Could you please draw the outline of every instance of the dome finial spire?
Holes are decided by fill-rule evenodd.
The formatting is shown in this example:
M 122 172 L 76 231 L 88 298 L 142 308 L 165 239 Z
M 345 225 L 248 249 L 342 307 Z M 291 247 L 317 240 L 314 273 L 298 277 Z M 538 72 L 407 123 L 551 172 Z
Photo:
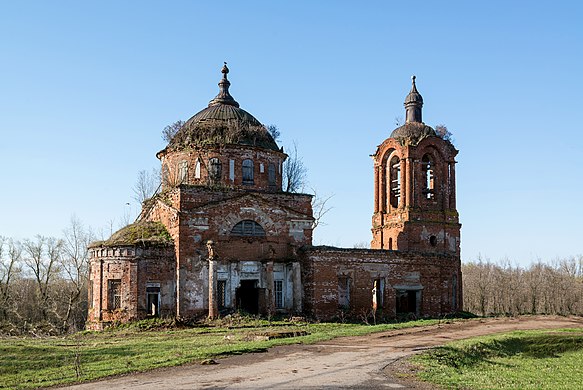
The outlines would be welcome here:
M 227 66 L 227 62 L 225 62 L 220 72 L 224 75 L 221 80 L 218 85 L 219 85 L 219 94 L 213 99 L 209 102 L 209 106 L 221 104 L 231 105 L 239 108 L 239 105 L 229 93 L 229 88 L 231 84 L 227 78 L 227 74 L 230 72 Z
M 406 110 L 406 122 L 422 122 L 422 114 L 423 98 L 417 90 L 416 85 L 416 75 L 411 76 L 412 84 L 411 90 L 407 96 L 404 103 Z

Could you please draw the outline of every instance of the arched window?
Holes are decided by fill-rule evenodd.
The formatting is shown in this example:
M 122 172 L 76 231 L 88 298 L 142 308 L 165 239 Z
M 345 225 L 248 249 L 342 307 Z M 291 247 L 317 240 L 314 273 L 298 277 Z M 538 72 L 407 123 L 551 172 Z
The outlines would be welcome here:
M 424 198 L 430 200 L 434 199 L 435 195 L 435 189 L 434 164 L 429 154 L 425 154 L 422 159 L 422 168 L 424 176 L 424 188 L 423 192 Z
M 250 185 L 254 184 L 254 176 L 253 161 L 250 159 L 245 159 L 247 160 L 243 160 L 242 167 L 242 178 L 243 184 Z
M 200 161 L 198 158 L 195 163 L 195 179 L 200 179 L 201 175 L 201 166 Z
M 187 183 L 188 175 L 188 162 L 184 160 L 180 162 L 179 169 L 179 179 L 181 184 L 183 183 Z
M 230 234 L 234 236 L 244 236 L 261 237 L 265 237 L 265 232 L 262 226 L 256 222 L 252 220 L 244 220 L 237 223 L 232 229 Z
M 170 175 L 169 171 L 168 164 L 164 163 L 162 167 L 162 181 L 164 185 L 169 185 L 169 177 Z
M 401 181 L 400 160 L 398 156 L 393 156 L 390 160 L 388 169 L 389 171 L 389 200 L 390 206 L 398 209 L 401 195 Z
M 273 163 L 269 163 L 268 166 L 268 182 L 269 186 L 275 186 L 276 184 L 276 169 L 274 164 Z
M 212 182 L 216 182 L 220 181 L 222 172 L 222 166 L 220 160 L 217 158 L 211 158 L 209 161 L 209 178 Z

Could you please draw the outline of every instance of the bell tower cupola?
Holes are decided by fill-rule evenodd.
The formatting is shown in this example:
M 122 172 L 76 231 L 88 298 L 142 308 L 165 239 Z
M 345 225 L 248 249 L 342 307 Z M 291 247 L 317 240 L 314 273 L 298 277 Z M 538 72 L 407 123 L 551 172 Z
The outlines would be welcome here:
M 456 209 L 455 158 L 458 152 L 450 141 L 439 136 L 434 129 L 422 122 L 423 99 L 416 86 L 416 77 L 412 76 L 412 88 L 405 99 L 406 120 L 405 124 L 395 129 L 391 134 L 377 149 L 373 156 L 375 181 L 375 200 L 372 227 L 373 237 L 370 248 L 379 249 L 414 251 L 460 255 L 460 226 Z

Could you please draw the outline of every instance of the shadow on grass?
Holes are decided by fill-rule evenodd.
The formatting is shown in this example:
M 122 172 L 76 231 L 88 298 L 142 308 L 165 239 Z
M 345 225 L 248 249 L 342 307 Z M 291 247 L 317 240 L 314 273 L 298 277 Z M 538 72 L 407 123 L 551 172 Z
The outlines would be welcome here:
M 576 351 L 583 349 L 583 334 L 567 334 L 555 333 L 551 334 L 521 335 L 516 336 L 510 335 L 503 338 L 477 342 L 470 345 L 457 347 L 453 346 L 445 346 L 436 348 L 428 353 L 429 358 L 439 364 L 457 369 L 467 367 L 471 367 L 483 363 L 495 364 L 489 359 L 500 357 L 511 357 L 520 355 L 529 358 L 554 358 L 565 352 Z

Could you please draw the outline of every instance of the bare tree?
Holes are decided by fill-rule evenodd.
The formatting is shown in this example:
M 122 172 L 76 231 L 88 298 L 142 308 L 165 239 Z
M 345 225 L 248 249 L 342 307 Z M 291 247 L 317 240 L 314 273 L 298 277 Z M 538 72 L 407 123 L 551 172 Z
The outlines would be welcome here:
M 133 198 L 140 204 L 146 200 L 152 197 L 160 187 L 160 173 L 158 169 L 154 168 L 149 172 L 145 170 L 138 171 L 138 176 L 134 185 L 132 189 L 134 193 Z
M 286 192 L 299 192 L 304 190 L 307 180 L 307 169 L 304 165 L 302 160 L 298 154 L 297 148 L 297 144 L 294 142 L 291 150 L 288 155 L 288 157 L 284 163 L 283 170 L 283 183 Z
M 276 125 L 271 124 L 271 125 L 266 126 L 267 129 L 270 134 L 274 140 L 275 141 L 277 141 L 279 138 L 281 133 Z
M 20 271 L 19 264 L 21 260 L 22 248 L 19 242 L 0 237 L 0 319 L 8 320 L 8 312 L 10 311 L 11 291 L 11 284 Z
M 312 230 L 316 229 L 320 225 L 325 225 L 322 220 L 325 215 L 332 209 L 328 202 L 333 198 L 334 194 L 328 195 L 323 196 L 319 194 L 315 188 L 312 188 L 313 195 L 312 202 L 312 209 L 313 213 L 314 221 L 312 225 Z
M 177 121 L 165 127 L 164 128 L 162 132 L 162 137 L 164 141 L 169 142 L 170 142 L 177 133 L 182 127 L 185 123 L 184 121 L 180 120 Z
M 38 309 L 42 316 L 42 320 L 47 320 L 49 311 L 50 287 L 53 280 L 59 273 L 59 264 L 62 253 L 63 241 L 52 237 L 45 237 L 37 235 L 34 241 L 26 239 L 23 243 L 24 251 L 25 255 L 24 262 L 31 272 L 37 287 L 38 299 Z
M 76 308 L 80 308 L 83 313 L 81 324 L 75 324 L 77 329 L 82 325 L 84 318 L 87 294 L 87 290 L 89 267 L 89 259 L 87 247 L 94 238 L 93 234 L 90 228 L 86 228 L 83 224 L 76 216 L 72 216 L 69 227 L 64 230 L 63 253 L 61 260 L 62 274 L 66 277 L 67 303 L 65 314 L 62 317 L 63 324 L 68 324 Z
M 437 136 L 447 141 L 453 142 L 454 141 L 451 133 L 444 124 L 440 124 L 435 126 L 435 131 L 437 135 Z

